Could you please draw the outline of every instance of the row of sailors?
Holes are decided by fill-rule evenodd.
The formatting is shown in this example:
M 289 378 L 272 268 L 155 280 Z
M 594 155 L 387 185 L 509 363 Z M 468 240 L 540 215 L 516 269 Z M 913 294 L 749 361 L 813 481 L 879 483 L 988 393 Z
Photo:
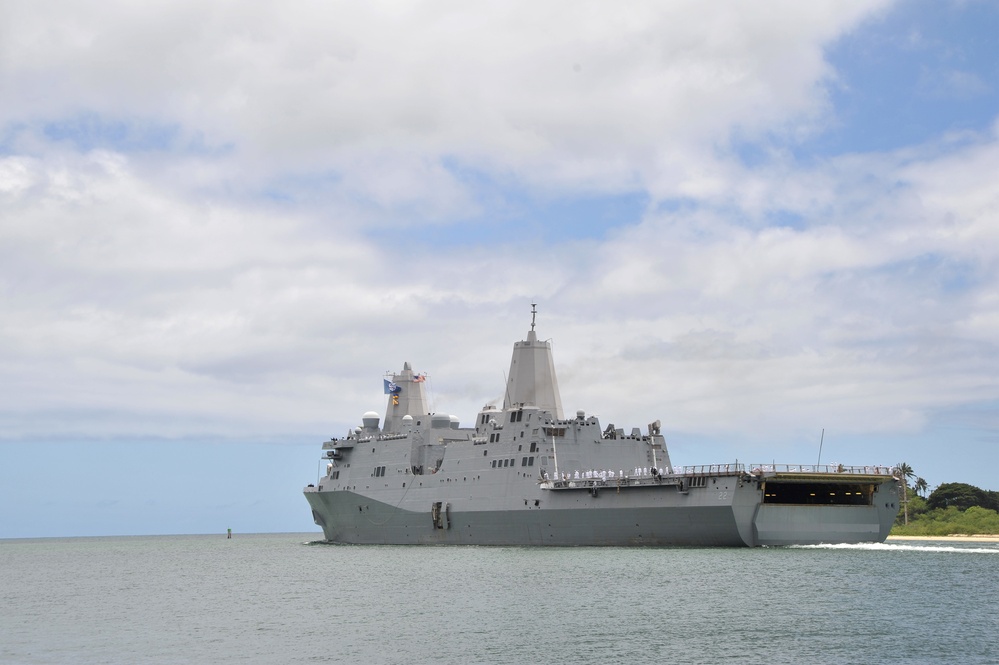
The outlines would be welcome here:
M 599 470 L 575 471 L 574 474 L 564 473 L 558 474 L 561 481 L 598 479 L 606 481 L 618 478 L 641 477 L 657 477 L 665 474 L 666 470 L 662 468 L 648 467 L 635 467 L 631 475 L 626 475 L 622 469 L 617 472 L 610 470 Z M 551 479 L 547 471 L 544 471 L 543 476 L 546 481 Z

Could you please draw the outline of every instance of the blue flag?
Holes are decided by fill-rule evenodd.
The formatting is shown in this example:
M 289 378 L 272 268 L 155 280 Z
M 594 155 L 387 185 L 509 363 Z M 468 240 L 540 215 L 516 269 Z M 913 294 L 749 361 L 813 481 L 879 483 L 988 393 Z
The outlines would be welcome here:
M 384 394 L 399 394 L 401 391 L 401 387 L 394 383 L 387 380 L 388 379 L 383 379 L 384 385 Z

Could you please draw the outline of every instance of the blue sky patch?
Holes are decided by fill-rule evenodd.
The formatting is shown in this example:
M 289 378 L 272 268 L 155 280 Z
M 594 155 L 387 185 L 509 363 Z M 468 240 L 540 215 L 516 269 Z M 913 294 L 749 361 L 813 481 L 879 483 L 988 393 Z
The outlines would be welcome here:
M 126 153 L 153 151 L 168 151 L 175 147 L 179 134 L 179 128 L 176 124 L 164 125 L 146 121 L 129 121 L 118 119 L 107 119 L 95 113 L 82 113 L 70 118 L 45 123 L 42 128 L 43 135 L 51 141 L 71 143 L 78 152 L 86 152 L 96 149 L 108 149 Z
M 482 187 L 474 192 L 483 212 L 480 216 L 432 225 L 410 226 L 404 223 L 371 229 L 369 236 L 376 239 L 392 237 L 393 241 L 440 247 L 458 247 L 478 245 L 485 243 L 518 244 L 528 240 L 537 240 L 550 245 L 570 238 L 575 241 L 603 239 L 612 229 L 639 224 L 649 206 L 649 196 L 643 192 L 591 196 L 567 195 L 563 197 L 533 195 L 524 189 L 502 188 L 466 179 L 469 183 Z M 401 220 L 406 218 L 406 211 L 399 211 Z
M 828 86 L 838 125 L 797 149 L 796 153 L 816 156 L 890 150 L 932 141 L 944 133 L 960 131 L 982 131 L 993 123 L 999 108 L 999 3 L 989 2 L 952 3 L 935 0 L 919 0 L 900 4 L 884 18 L 863 25 L 831 46 L 826 55 L 840 77 Z

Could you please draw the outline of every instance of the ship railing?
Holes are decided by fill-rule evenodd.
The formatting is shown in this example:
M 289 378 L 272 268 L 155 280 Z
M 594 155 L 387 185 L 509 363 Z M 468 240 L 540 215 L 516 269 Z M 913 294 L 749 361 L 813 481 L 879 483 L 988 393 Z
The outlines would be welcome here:
M 731 463 L 727 464 L 694 465 L 682 466 L 677 465 L 673 467 L 673 475 L 682 476 L 720 475 L 745 473 L 746 469 L 746 465 L 739 463 Z
M 895 471 L 894 467 L 887 465 L 847 466 L 840 464 L 753 464 L 731 463 L 729 464 L 694 465 L 683 466 L 677 465 L 673 467 L 673 475 L 692 476 L 708 476 L 750 472 L 755 475 L 762 473 L 804 473 L 827 474 L 882 475 L 892 475 Z
M 665 469 L 662 474 L 647 473 L 583 477 L 572 477 L 558 479 L 544 478 L 538 481 L 542 489 L 580 489 L 637 487 L 657 485 L 680 485 L 684 478 L 733 475 L 749 473 L 760 475 L 775 473 L 865 475 L 892 475 L 895 468 L 887 465 L 862 466 L 790 464 L 769 464 L 747 465 L 739 463 L 705 465 L 673 466 L 671 472 Z
M 752 464 L 747 466 L 754 475 L 762 473 L 802 473 L 860 475 L 893 475 L 897 469 L 891 465 L 848 466 L 839 464 L 812 465 L 808 464 Z
M 618 476 L 611 478 L 576 478 L 552 480 L 548 479 L 539 480 L 539 484 L 542 489 L 560 490 L 583 489 L 616 489 L 621 488 L 679 484 L 680 478 L 667 475 L 655 476 L 646 473 L 645 475 Z

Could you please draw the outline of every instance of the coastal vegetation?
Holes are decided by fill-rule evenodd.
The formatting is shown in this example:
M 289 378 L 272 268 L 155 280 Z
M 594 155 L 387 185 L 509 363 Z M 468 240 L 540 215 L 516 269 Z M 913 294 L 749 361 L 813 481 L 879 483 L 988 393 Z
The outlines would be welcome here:
M 985 490 L 965 483 L 945 483 L 937 487 L 928 497 L 924 497 L 927 487 L 922 478 L 917 478 L 908 465 L 899 464 L 903 484 L 904 510 L 900 511 L 891 535 L 932 536 L 988 534 L 999 534 L 999 492 Z

